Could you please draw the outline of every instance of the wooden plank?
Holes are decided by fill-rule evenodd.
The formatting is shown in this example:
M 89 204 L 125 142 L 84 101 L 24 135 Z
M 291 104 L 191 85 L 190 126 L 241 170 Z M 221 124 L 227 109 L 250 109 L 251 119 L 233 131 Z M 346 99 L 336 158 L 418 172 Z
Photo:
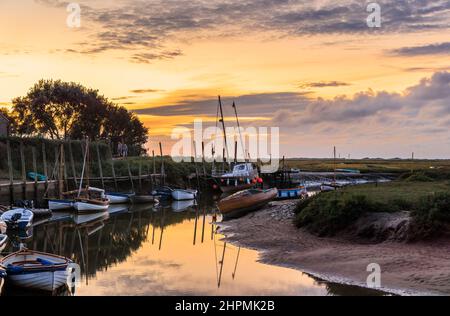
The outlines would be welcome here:
M 102 165 L 101 161 L 100 152 L 98 144 L 98 142 L 96 142 L 95 145 L 96 149 L 97 157 L 99 172 L 100 177 L 102 185 L 102 188 L 105 189 L 105 185 L 103 177 Z

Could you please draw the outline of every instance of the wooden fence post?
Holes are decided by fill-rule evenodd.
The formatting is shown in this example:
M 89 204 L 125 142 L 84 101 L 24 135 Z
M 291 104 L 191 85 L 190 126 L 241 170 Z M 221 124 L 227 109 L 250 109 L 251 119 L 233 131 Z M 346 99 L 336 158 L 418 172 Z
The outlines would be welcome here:
M 115 186 L 115 190 L 118 191 L 118 185 L 115 172 L 114 164 L 114 160 L 112 154 L 111 145 L 109 142 L 108 147 L 109 155 L 111 159 L 111 162 L 112 174 Z
M 72 172 L 73 177 L 75 186 L 75 188 L 78 188 L 78 183 L 76 170 L 74 160 L 72 146 L 72 141 L 69 140 L 69 153 Z
M 37 204 L 38 188 L 38 179 L 37 172 L 36 149 L 33 145 L 32 150 L 33 169 L 34 175 L 35 173 L 34 186 L 34 200 Z
M 22 196 L 25 201 L 26 199 L 26 189 L 27 183 L 26 168 L 24 150 L 24 145 L 22 140 L 20 143 L 20 154 L 21 164 L 22 182 Z
M 102 185 L 102 188 L 105 189 L 105 185 L 103 175 L 101 159 L 100 154 L 98 143 L 98 142 L 95 143 L 96 147 L 97 156 L 99 172 Z
M 45 192 L 49 191 L 48 190 L 49 183 L 48 182 L 49 177 L 48 172 L 48 168 L 47 163 L 46 152 L 45 143 L 43 140 L 42 145 L 42 156 L 43 164 L 45 179 Z
M 14 190 L 13 185 L 14 187 L 13 172 L 13 168 L 11 154 L 11 149 L 10 140 L 8 139 L 6 143 L 7 147 L 7 155 L 8 163 L 9 175 L 10 187 L 9 185 L 10 193 L 10 204 L 13 205 L 14 203 Z

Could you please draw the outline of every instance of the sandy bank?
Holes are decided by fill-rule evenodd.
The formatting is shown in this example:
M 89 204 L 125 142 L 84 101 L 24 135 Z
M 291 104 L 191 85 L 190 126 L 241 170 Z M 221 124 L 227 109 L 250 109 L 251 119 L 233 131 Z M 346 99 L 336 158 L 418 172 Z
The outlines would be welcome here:
M 372 263 L 378 263 L 382 270 L 381 278 L 382 290 L 394 293 L 415 295 L 419 294 L 438 295 L 450 295 L 450 240 L 446 239 L 431 242 L 411 243 L 387 242 L 375 244 L 362 244 L 342 239 L 320 238 L 298 229 L 292 223 L 294 202 L 276 202 L 262 210 L 239 219 L 226 222 L 221 224 L 221 232 L 226 235 L 228 241 L 261 251 L 261 262 L 294 268 L 321 278 L 328 281 L 364 286 L 368 275 L 367 266 Z

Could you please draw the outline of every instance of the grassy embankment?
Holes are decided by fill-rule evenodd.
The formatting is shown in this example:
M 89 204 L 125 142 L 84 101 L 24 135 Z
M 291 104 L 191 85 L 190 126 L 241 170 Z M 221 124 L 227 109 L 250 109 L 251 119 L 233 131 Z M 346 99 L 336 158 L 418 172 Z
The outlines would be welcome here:
M 402 211 L 407 211 L 411 212 L 412 221 L 411 232 L 409 239 L 413 240 L 434 237 L 448 231 L 450 224 L 450 173 L 447 169 L 439 171 L 432 171 L 428 170 L 404 175 L 397 180 L 390 183 L 378 184 L 370 184 L 359 186 L 347 187 L 336 192 L 321 193 L 310 199 L 300 202 L 296 210 L 296 217 L 295 222 L 298 227 L 304 227 L 316 234 L 323 236 L 330 236 L 344 230 L 359 219 L 363 215 L 370 212 L 386 212 L 390 213 Z

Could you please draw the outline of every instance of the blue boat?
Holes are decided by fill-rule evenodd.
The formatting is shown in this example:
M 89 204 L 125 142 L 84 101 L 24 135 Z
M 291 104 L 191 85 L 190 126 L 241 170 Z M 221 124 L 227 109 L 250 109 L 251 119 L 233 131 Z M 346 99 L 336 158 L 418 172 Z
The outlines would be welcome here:
M 172 197 L 172 192 L 174 191 L 172 188 L 165 186 L 155 189 L 152 193 L 152 195 L 160 197 L 160 199 L 171 199 Z
M 296 188 L 282 189 L 278 189 L 278 194 L 277 199 L 281 200 L 284 199 L 297 199 L 302 197 L 306 195 L 307 193 L 307 191 L 305 187 L 298 187 Z
M 28 172 L 27 175 L 28 178 L 33 181 L 47 181 L 47 177 L 44 175 L 32 172 Z
M 34 216 L 33 212 L 27 209 L 13 209 L 11 210 L 6 212 L 1 215 L 0 220 L 5 222 L 7 225 L 9 230 L 10 229 L 14 229 L 25 230 L 30 227 L 33 221 Z

